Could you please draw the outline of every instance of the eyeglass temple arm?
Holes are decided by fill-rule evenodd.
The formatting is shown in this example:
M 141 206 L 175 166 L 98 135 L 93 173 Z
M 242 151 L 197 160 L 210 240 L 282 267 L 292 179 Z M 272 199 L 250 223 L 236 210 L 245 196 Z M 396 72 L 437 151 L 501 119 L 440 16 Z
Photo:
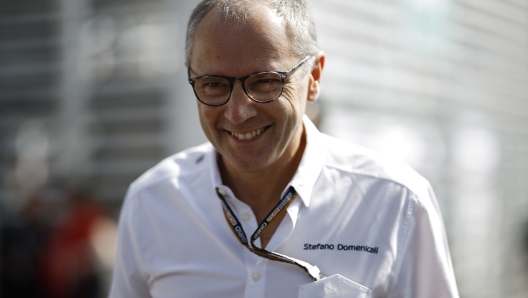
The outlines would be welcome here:
M 284 76 L 287 76 L 292 73 L 300 67 L 309 59 L 315 55 L 311 54 L 307 56 L 291 69 L 288 72 L 284 73 Z
M 192 84 L 193 82 L 193 80 L 191 78 L 191 70 L 190 65 L 187 70 L 188 78 L 188 82 Z

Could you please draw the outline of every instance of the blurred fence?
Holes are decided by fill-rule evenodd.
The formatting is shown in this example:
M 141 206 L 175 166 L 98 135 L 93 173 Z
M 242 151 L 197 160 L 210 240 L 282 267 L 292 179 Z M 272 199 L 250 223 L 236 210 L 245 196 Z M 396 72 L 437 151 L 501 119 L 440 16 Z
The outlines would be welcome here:
M 462 297 L 528 297 L 528 32 L 528 2 L 524 0 L 371 0 L 367 1 L 309 0 L 315 16 L 321 48 L 327 53 L 322 95 L 317 107 L 310 107 L 313 113 L 318 112 L 321 130 L 405 160 L 431 181 L 439 199 L 447 229 L 457 278 Z M 0 7 L 0 225 L 6 225 L 8 214 L 20 214 L 37 196 L 49 207 L 42 217 L 52 225 L 64 208 L 70 190 L 86 190 L 116 217 L 129 182 L 164 157 L 205 140 L 198 121 L 194 98 L 186 80 L 183 53 L 186 21 L 197 1 L 51 0 L 1 2 Z

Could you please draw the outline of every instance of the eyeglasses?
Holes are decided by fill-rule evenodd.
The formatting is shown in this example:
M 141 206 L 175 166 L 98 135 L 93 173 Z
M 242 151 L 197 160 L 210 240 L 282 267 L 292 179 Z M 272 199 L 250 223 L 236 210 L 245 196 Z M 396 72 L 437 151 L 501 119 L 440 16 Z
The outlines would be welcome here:
M 221 76 L 199 76 L 191 79 L 191 67 L 188 68 L 188 79 L 198 100 L 205 105 L 214 106 L 219 106 L 223 105 L 229 101 L 234 86 L 234 82 L 241 82 L 245 93 L 249 97 L 254 101 L 261 103 L 270 102 L 280 97 L 284 89 L 284 82 L 286 77 L 292 74 L 314 55 L 309 55 L 302 60 L 296 65 L 286 72 L 270 71 L 256 73 L 249 76 L 237 78 L 233 78 Z

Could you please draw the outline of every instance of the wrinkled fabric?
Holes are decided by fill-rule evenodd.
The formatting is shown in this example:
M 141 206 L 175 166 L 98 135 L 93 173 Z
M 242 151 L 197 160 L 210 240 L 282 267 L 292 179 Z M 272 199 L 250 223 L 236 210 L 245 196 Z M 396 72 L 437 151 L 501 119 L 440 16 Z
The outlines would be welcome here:
M 110 298 L 157 297 L 274 297 L 436 297 L 458 297 L 456 285 L 442 219 L 436 199 L 428 182 L 407 166 L 359 146 L 324 135 L 305 117 L 303 121 L 308 142 L 299 168 L 288 186 L 293 186 L 298 194 L 266 248 L 316 265 L 328 278 L 315 282 L 299 267 L 262 258 L 250 252 L 238 240 L 226 222 L 215 188 L 224 189 L 226 200 L 248 234 L 252 234 L 258 224 L 250 207 L 236 198 L 231 190 L 222 183 L 216 163 L 216 152 L 210 142 L 169 157 L 137 179 L 128 190 L 120 218 L 118 247 Z

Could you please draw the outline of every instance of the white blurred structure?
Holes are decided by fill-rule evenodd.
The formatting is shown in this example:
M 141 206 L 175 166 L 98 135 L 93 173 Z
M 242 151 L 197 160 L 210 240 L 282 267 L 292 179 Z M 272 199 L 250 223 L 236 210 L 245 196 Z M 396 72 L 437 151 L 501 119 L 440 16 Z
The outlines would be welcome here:
M 447 228 L 457 279 L 462 297 L 528 297 L 525 228 L 528 217 L 528 87 L 528 1 L 461 0 L 339 1 L 313 1 L 311 3 L 315 13 L 321 46 L 327 55 L 322 98 L 324 110 L 322 129 L 328 133 L 347 139 L 406 161 L 431 181 L 439 198 Z
M 431 181 L 439 199 L 446 224 L 461 297 L 528 297 L 528 252 L 524 242 L 528 217 L 528 36 L 528 0 L 308 0 L 314 13 L 321 47 L 327 55 L 320 106 L 321 128 L 324 132 L 349 140 L 404 160 Z M 37 1 L 10 1 L 0 12 L 0 54 L 0 201 L 14 201 L 25 194 L 18 188 L 22 180 L 42 187 L 89 181 L 95 195 L 110 206 L 118 208 L 129 183 L 142 172 L 170 154 L 205 141 L 197 117 L 196 102 L 186 79 L 183 50 L 186 22 L 197 0 L 76 0 L 41 0 Z

